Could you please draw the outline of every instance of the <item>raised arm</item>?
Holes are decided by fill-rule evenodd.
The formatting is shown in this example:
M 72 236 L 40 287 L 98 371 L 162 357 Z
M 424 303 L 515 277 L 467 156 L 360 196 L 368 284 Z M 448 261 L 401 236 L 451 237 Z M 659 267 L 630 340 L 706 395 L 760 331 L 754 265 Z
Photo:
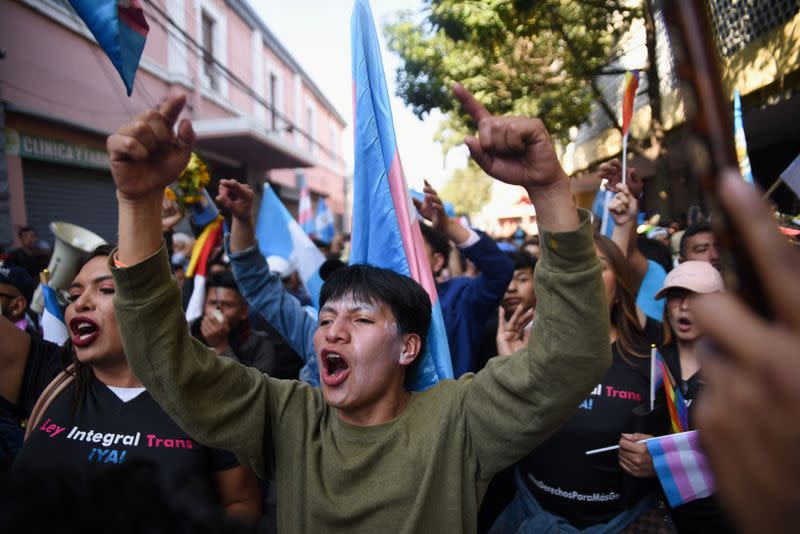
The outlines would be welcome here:
M 293 350 L 302 357 L 306 365 L 301 372 L 301 378 L 313 385 L 319 385 L 316 356 L 313 345 L 313 335 L 316 328 L 316 321 L 302 306 L 299 301 L 286 290 L 278 275 L 270 271 L 264 258 L 258 249 L 252 212 L 254 193 L 250 187 L 233 180 L 221 180 L 217 201 L 220 205 L 229 209 L 233 217 L 229 245 L 234 275 L 242 293 L 249 305 L 270 323 L 287 341 Z
M 618 193 L 609 205 L 609 211 L 615 222 L 615 227 L 612 233 L 612 240 L 616 243 L 628 260 L 632 275 L 633 289 L 637 291 L 648 270 L 648 261 L 638 248 L 636 238 L 636 225 L 638 213 L 638 199 L 642 197 L 643 187 L 643 182 L 634 167 L 628 167 L 626 184 L 621 182 L 622 169 L 621 163 L 617 160 L 611 160 L 602 164 L 599 169 L 599 176 L 607 180 L 607 188 Z M 625 227 L 617 229 L 616 224 Z
M 638 204 L 636 200 L 630 193 L 628 187 L 624 184 L 618 184 L 616 188 L 616 193 L 609 204 L 608 208 L 614 220 L 615 224 L 611 239 L 618 247 L 626 257 L 630 259 L 631 245 L 635 248 L 635 243 L 631 236 L 635 231 L 635 226 L 638 209 Z
M 511 356 L 493 359 L 472 380 L 464 379 L 465 394 L 464 415 L 483 475 L 488 476 L 518 460 L 554 431 L 577 407 L 604 373 L 610 362 L 607 303 L 601 277 L 601 268 L 595 253 L 588 211 L 578 213 L 571 195 L 567 177 L 558 161 L 548 134 L 540 120 L 521 117 L 494 117 L 460 85 L 455 87 L 456 96 L 478 125 L 479 138 L 467 137 L 465 141 L 474 159 L 490 175 L 505 182 L 525 187 L 534 204 L 540 225 L 542 254 L 536 270 L 537 314 L 527 347 Z
M 159 404 L 175 422 L 201 443 L 235 452 L 241 460 L 249 463 L 260 475 L 269 472 L 264 460 L 271 446 L 271 403 L 282 396 L 278 382 L 226 358 L 219 358 L 215 352 L 190 336 L 181 304 L 181 296 L 177 281 L 171 275 L 168 258 L 161 237 L 161 198 L 165 185 L 175 180 L 188 161 L 194 140 L 193 130 L 187 120 L 181 123 L 176 137 L 173 127 L 185 103 L 183 96 L 168 99 L 160 109 L 146 111 L 110 137 L 107 144 L 119 201 L 119 247 L 114 259 L 120 266 L 112 268 L 117 290 L 114 300 L 116 315 L 127 358 L 136 375 Z

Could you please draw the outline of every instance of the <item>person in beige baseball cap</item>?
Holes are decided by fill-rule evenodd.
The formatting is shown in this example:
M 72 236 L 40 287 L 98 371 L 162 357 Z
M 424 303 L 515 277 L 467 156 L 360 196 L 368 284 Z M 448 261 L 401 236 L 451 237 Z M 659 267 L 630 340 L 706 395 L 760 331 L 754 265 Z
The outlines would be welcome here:
M 660 299 L 668 295 L 672 289 L 682 289 L 691 293 L 707 294 L 720 291 L 724 291 L 724 283 L 720 274 L 708 261 L 689 260 L 682 263 L 668 274 L 665 280 L 663 288 L 656 294 L 655 298 Z
M 680 264 L 667 275 L 663 287 L 656 295 L 656 299 L 667 298 L 664 315 L 664 342 L 659 347 L 659 351 L 664 358 L 679 388 L 688 407 L 690 428 L 694 429 L 694 413 L 704 382 L 697 353 L 698 341 L 705 334 L 695 321 L 693 295 L 725 292 L 723 280 L 718 270 L 708 261 L 690 260 Z M 711 496 L 669 510 L 679 532 L 687 531 L 733 533 L 732 529 L 718 507 L 715 497 Z

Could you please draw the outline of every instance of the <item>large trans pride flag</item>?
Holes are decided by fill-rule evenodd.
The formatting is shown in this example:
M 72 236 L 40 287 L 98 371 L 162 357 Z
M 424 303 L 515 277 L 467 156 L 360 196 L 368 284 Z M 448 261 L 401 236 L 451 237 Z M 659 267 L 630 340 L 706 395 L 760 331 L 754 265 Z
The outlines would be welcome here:
M 389 99 L 376 31 L 368 0 L 356 0 L 351 21 L 352 45 L 352 68 L 354 83 L 355 135 L 354 186 L 351 263 L 366 263 L 389 269 L 412 278 L 422 285 L 430 297 L 432 305 L 432 319 L 426 347 L 417 366 L 416 376 L 409 377 L 408 386 L 413 390 L 425 390 L 440 380 L 453 377 L 452 367 L 444 324 L 432 273 L 426 257 L 419 225 L 404 176 L 397 147 Z

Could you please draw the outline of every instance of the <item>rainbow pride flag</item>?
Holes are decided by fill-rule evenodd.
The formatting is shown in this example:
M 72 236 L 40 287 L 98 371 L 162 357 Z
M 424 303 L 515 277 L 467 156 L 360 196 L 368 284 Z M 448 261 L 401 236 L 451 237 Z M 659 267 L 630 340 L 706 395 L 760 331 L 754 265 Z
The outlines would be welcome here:
M 623 85 L 622 127 L 622 132 L 623 136 L 627 136 L 629 132 L 634 108 L 636 92 L 638 88 L 639 80 L 639 74 L 638 70 L 633 70 L 625 73 Z
M 646 440 L 646 444 L 653 461 L 654 467 L 670 506 L 675 507 L 713 494 L 716 488 L 715 481 L 705 456 L 700 447 L 698 431 L 689 431 Z
M 416 368 L 418 373 L 406 381 L 411 390 L 424 390 L 442 379 L 452 378 L 453 374 L 445 328 L 432 273 L 426 256 L 421 233 L 402 168 L 397 145 L 385 76 L 372 14 L 367 0 L 356 0 L 351 21 L 352 53 L 352 69 L 354 82 L 355 138 L 351 263 L 366 263 L 389 269 L 413 278 L 427 291 L 432 303 L 432 319 L 426 347 Z
M 689 429 L 688 414 L 688 410 L 685 401 L 681 392 L 670 372 L 665 361 L 659 351 L 653 349 L 651 353 L 651 408 L 656 391 L 663 385 L 665 389 L 666 399 L 668 410 L 670 415 L 671 425 L 673 433 L 685 432 Z

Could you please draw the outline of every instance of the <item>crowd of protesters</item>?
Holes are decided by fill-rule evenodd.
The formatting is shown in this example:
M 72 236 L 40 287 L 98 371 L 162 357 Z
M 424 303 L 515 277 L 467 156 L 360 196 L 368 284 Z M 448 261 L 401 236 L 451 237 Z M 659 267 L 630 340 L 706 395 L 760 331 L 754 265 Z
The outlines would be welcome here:
M 30 517 L 32 500 L 44 507 L 85 507 L 94 486 L 130 497 L 116 505 L 143 529 L 206 528 L 216 531 L 413 532 L 751 532 L 792 530 L 800 501 L 800 469 L 797 458 L 800 412 L 800 294 L 793 280 L 800 254 L 779 235 L 768 210 L 737 176 L 722 178 L 722 199 L 754 264 L 774 319 L 769 322 L 725 290 L 719 244 L 706 216 L 695 211 L 687 222 L 641 222 L 639 204 L 645 185 L 632 168 L 624 178 L 618 161 L 605 162 L 597 171 L 613 198 L 595 214 L 577 208 L 543 123 L 533 118 L 493 116 L 458 84 L 453 93 L 479 126 L 480 136 L 465 140 L 474 160 L 493 178 L 525 188 L 536 211 L 540 234 L 496 240 L 449 217 L 436 191 L 426 182 L 423 200 L 416 201 L 426 253 L 436 285 L 455 376 L 421 393 L 405 388 L 426 341 L 432 309 L 427 293 L 412 279 L 371 266 L 345 264 L 338 245 L 320 271 L 325 284 L 315 304 L 290 259 L 260 254 L 253 220 L 254 190 L 234 180 L 221 180 L 216 202 L 228 219 L 230 232 L 208 257 L 201 316 L 187 324 L 185 312 L 195 285 L 188 272 L 194 237 L 173 231 L 183 215 L 161 193 L 185 166 L 195 139 L 190 122 L 177 122 L 186 100 L 176 96 L 119 129 L 107 142 L 119 201 L 119 246 L 102 245 L 80 261 L 66 293 L 64 316 L 69 336 L 63 346 L 42 339 L 39 319 L 30 307 L 39 276 L 50 258 L 32 226 L 18 228 L 20 247 L 5 254 L 0 269 L 0 454 L 5 482 L 1 523 L 36 530 L 59 530 L 62 521 L 93 521 L 79 511 Z M 653 399 L 651 359 L 658 350 L 688 409 L 688 429 L 698 429 L 719 489 L 714 495 L 670 507 L 644 440 L 671 433 L 665 387 Z M 613 221 L 613 230 L 600 232 L 603 216 Z M 612 444 L 619 448 L 602 454 L 585 454 Z

